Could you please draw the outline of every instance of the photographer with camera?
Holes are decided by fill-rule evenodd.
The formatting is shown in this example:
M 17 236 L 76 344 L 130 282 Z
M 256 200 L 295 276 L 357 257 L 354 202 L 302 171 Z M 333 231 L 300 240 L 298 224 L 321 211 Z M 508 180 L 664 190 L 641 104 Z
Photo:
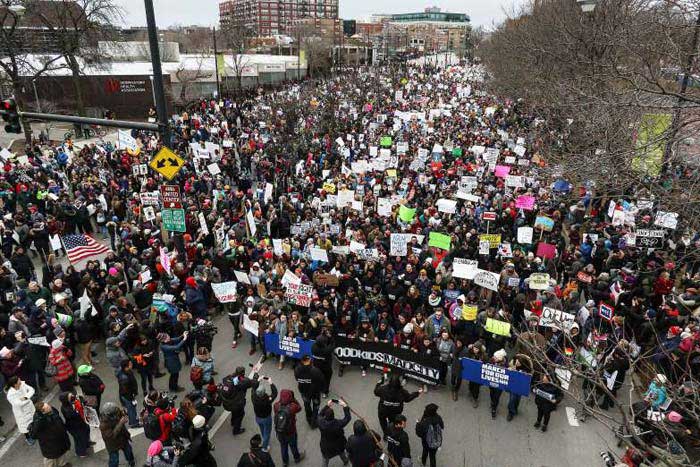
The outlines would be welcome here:
M 349 461 L 346 452 L 346 446 L 347 442 L 344 431 L 345 426 L 347 426 L 351 420 L 350 410 L 345 401 L 341 399 L 331 399 L 321 410 L 318 416 L 318 426 L 321 434 L 320 443 L 320 448 L 323 459 L 323 467 L 328 467 L 330 459 L 339 455 L 345 466 Z M 334 414 L 333 407 L 336 404 L 341 405 L 343 412 L 343 419 L 336 419 Z
M 259 434 L 255 434 L 250 441 L 250 451 L 242 454 L 236 467 L 274 467 L 275 465 L 269 453 L 261 446 L 262 442 L 262 438 Z
M 269 449 L 269 442 L 272 429 L 272 404 L 277 397 L 279 391 L 269 376 L 263 376 L 261 379 L 262 382 L 267 382 L 270 387 L 270 394 L 266 389 L 264 384 L 260 384 L 251 394 L 251 399 L 254 410 L 256 422 L 261 432 L 262 440 L 262 448 L 266 453 Z
M 224 409 L 231 412 L 231 419 L 232 435 L 242 434 L 245 430 L 241 426 L 245 414 L 246 396 L 248 389 L 253 388 L 257 388 L 259 375 L 255 372 L 252 379 L 246 377 L 244 367 L 236 367 L 234 373 L 224 378 L 220 391 L 221 396 Z
M 130 467 L 135 467 L 135 461 L 131 444 L 131 438 L 127 426 L 128 418 L 125 410 L 110 402 L 106 402 L 103 408 L 100 421 L 100 431 L 107 451 L 109 455 L 108 467 L 118 467 L 119 463 L 119 450 L 123 451 L 125 457 Z
M 176 417 L 178 411 L 176 407 L 174 407 L 174 399 L 170 399 L 166 397 L 162 397 L 158 402 L 155 410 L 153 414 L 157 421 L 160 435 L 157 439 L 167 446 L 172 444 L 171 433 L 172 424 Z M 144 433 L 146 430 L 146 426 L 144 426 Z M 152 420 L 147 418 L 147 422 Z

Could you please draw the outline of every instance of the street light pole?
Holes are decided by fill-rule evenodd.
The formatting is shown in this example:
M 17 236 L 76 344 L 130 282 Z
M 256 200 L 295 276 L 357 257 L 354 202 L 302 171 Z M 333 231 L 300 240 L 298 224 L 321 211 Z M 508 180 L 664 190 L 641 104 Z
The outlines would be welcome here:
M 164 89 L 160 56 L 158 37 L 153 4 L 153 0 L 144 0 L 152 65 L 154 90 L 156 101 L 156 108 L 158 117 L 158 121 L 162 134 L 164 146 L 169 147 L 171 146 L 170 128 L 168 124 L 166 103 Z
M 219 68 L 219 64 L 217 44 L 216 27 L 213 27 L 212 31 L 213 33 L 213 43 L 214 51 L 215 69 L 216 83 L 217 95 L 217 99 L 220 100 L 221 98 L 220 85 Z

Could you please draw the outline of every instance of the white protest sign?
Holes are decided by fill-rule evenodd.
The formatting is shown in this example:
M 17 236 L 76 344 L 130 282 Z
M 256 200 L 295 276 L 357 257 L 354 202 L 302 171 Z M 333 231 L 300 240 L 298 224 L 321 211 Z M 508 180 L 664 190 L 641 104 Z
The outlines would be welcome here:
M 61 249 L 62 249 L 62 244 L 60 238 L 58 234 L 54 234 L 53 236 L 50 236 L 50 242 L 52 249 L 52 250 L 57 251 Z
M 473 260 L 461 258 L 453 258 L 453 271 L 452 276 L 458 278 L 472 280 L 476 274 L 478 270 L 478 260 Z
M 317 261 L 329 262 L 327 251 L 322 248 L 314 247 L 310 249 L 311 258 L 312 260 Z
M 285 293 L 285 297 L 289 303 L 304 307 L 309 307 L 310 305 L 313 294 L 313 286 L 310 285 L 289 283 Z
M 273 247 L 273 251 L 274 255 L 281 256 L 284 254 L 283 244 L 282 243 L 282 239 L 272 239 Z
M 450 214 L 456 213 L 457 201 L 446 199 L 438 199 L 437 203 L 438 211 Z
M 221 173 L 221 171 L 217 163 L 215 162 L 206 166 L 211 175 L 215 176 Z
M 259 322 L 255 320 L 251 320 L 248 314 L 244 314 L 243 317 L 243 326 L 245 330 L 249 332 L 255 336 L 259 336 Z
M 148 205 L 157 206 L 159 203 L 159 191 L 154 191 L 152 192 L 144 192 L 140 193 L 140 197 L 142 205 Z
M 678 222 L 678 213 L 672 212 L 658 211 L 655 218 L 654 225 L 674 230 L 677 228 Z
M 300 284 L 301 282 L 301 278 L 300 278 L 294 274 L 291 270 L 286 270 L 281 280 L 283 287 L 286 287 L 290 284 Z
M 264 202 L 267 203 L 272 199 L 273 191 L 273 185 L 270 183 L 266 183 L 266 184 L 264 192 Z
M 390 198 L 377 198 L 377 213 L 381 216 L 387 217 L 391 216 L 392 212 L 392 203 Z
M 493 291 L 497 291 L 500 278 L 499 274 L 491 272 L 484 270 L 478 269 L 475 275 L 473 280 L 475 284 Z
M 549 327 L 556 327 L 565 330 L 570 329 L 575 321 L 575 316 L 572 314 L 564 312 L 563 311 L 548 307 L 544 307 L 538 323 L 540 326 Z M 530 310 L 525 310 L 525 316 L 528 317 L 532 314 Z
M 251 282 L 249 277 L 247 273 L 242 271 L 234 271 L 237 280 L 242 283 L 246 284 L 251 285 Z
M 209 234 L 209 231 L 204 214 L 200 211 L 198 214 L 198 219 L 200 226 L 201 229 L 204 234 L 207 235 Z
M 396 234 L 392 233 L 390 237 L 390 256 L 407 256 L 407 243 L 404 237 L 400 234 Z
M 479 241 L 479 254 L 482 255 L 489 255 L 490 246 L 490 242 L 488 241 Z
M 212 290 L 214 294 L 220 303 L 227 303 L 235 301 L 237 296 L 237 283 L 234 281 L 227 281 L 229 282 L 215 283 L 211 283 Z
M 143 210 L 144 218 L 147 221 L 151 221 L 155 219 L 156 217 L 155 211 L 153 206 L 145 206 Z
M 170 259 L 165 248 L 161 247 L 160 248 L 159 252 L 160 252 L 159 260 L 161 265 L 166 272 L 170 275 L 171 273 L 171 268 Z
M 545 273 L 532 273 L 528 278 L 528 284 L 530 289 L 539 290 L 547 290 L 550 286 L 550 278 L 549 274 Z
M 253 215 L 252 210 L 248 210 L 246 216 L 246 220 L 252 237 L 256 237 L 255 236 L 257 232 L 257 228 L 255 223 L 255 219 Z
M 533 237 L 533 227 L 519 227 L 517 233 L 517 242 L 523 244 L 531 244 Z

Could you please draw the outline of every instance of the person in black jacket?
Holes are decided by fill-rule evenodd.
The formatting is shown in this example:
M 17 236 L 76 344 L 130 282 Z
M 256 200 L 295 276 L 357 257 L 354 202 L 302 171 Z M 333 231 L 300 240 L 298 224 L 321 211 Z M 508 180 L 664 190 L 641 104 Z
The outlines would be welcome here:
M 349 461 L 346 452 L 346 440 L 344 431 L 344 427 L 350 422 L 351 418 L 350 410 L 345 401 L 341 399 L 336 402 L 343 408 L 343 419 L 336 419 L 334 415 L 333 408 L 334 400 L 329 400 L 327 404 L 320 412 L 318 416 L 318 426 L 321 434 L 320 447 L 323 459 L 323 467 L 328 467 L 330 459 L 339 455 L 345 466 Z
M 298 384 L 298 388 L 303 400 L 306 418 L 312 429 L 317 428 L 317 420 L 320 403 L 321 390 L 325 385 L 325 379 L 321 370 L 311 364 L 311 357 L 308 354 L 301 359 L 301 364 L 296 367 L 294 373 Z
M 259 434 L 255 434 L 250 441 L 250 451 L 242 454 L 236 467 L 275 467 L 274 461 L 273 461 L 271 456 L 261 447 L 262 439 Z
M 272 428 L 272 405 L 278 394 L 277 388 L 270 378 L 265 376 L 261 379 L 269 383 L 271 392 L 269 395 L 263 384 L 259 385 L 251 394 L 251 399 L 254 410 L 256 422 L 260 429 L 262 440 L 262 449 L 266 451 L 269 449 L 269 444 Z
M 122 406 L 126 409 L 129 419 L 129 426 L 133 428 L 141 426 L 138 421 L 136 408 L 138 391 L 138 384 L 133 371 L 133 365 L 130 360 L 126 359 L 120 363 L 120 370 L 117 374 L 117 378 L 119 390 L 119 396 Z
M 431 467 L 436 467 L 436 454 L 438 447 L 429 445 L 435 442 L 435 435 L 431 441 L 428 435 L 431 426 L 434 433 L 441 432 L 444 428 L 444 421 L 437 412 L 439 406 L 431 403 L 426 406 L 422 417 L 415 427 L 416 435 L 422 439 L 422 448 L 421 461 L 424 466 L 429 457 Z
M 324 377 L 324 385 L 321 391 L 324 398 L 328 397 L 330 382 L 333 375 L 332 363 L 333 347 L 327 334 L 324 331 L 315 341 L 311 349 L 313 360 L 313 365 L 321 371 Z
M 84 418 L 83 411 L 83 407 L 84 401 L 78 399 L 76 395 L 70 392 L 63 392 L 59 397 L 61 404 L 60 410 L 65 422 L 65 428 L 72 435 L 75 445 L 75 450 L 76 454 L 79 458 L 83 458 L 87 457 L 90 444 L 90 429 Z
M 225 377 L 222 384 L 221 392 L 222 404 L 225 410 L 231 411 L 231 423 L 233 435 L 241 434 L 246 431 L 241 426 L 245 414 L 246 396 L 247 390 L 251 388 L 256 389 L 259 384 L 259 374 L 255 372 L 252 379 L 246 377 L 244 367 L 237 367 L 233 374 Z
M 205 467 L 217 467 L 217 462 L 211 453 L 212 447 L 208 437 L 208 430 L 204 417 L 200 415 L 196 415 L 192 420 L 193 430 L 192 441 L 185 451 L 183 452 L 178 461 L 178 465 L 186 466 Z
M 403 459 L 411 459 L 410 445 L 408 435 L 405 431 L 406 423 L 406 417 L 403 415 L 395 415 L 393 425 L 385 435 L 385 439 L 387 443 L 387 449 L 391 458 L 399 466 L 403 466 Z
M 48 467 L 71 467 L 71 464 L 64 461 L 65 455 L 71 447 L 69 436 L 63 421 L 60 416 L 58 411 L 47 403 L 40 401 L 35 404 L 36 411 L 30 429 L 30 437 L 39 441 L 41 453 L 44 458 L 44 465 Z
M 372 432 L 368 432 L 366 425 L 362 420 L 356 420 L 353 425 L 353 434 L 348 439 L 346 446 L 349 459 L 353 467 L 371 467 L 378 461 L 380 456 L 378 454 L 381 450 L 378 445 L 379 436 Z
M 410 393 L 404 388 L 400 377 L 395 374 L 391 375 L 388 384 L 383 384 L 387 374 L 383 374 L 382 378 L 378 382 L 374 390 L 375 396 L 379 397 L 378 410 L 378 417 L 383 431 L 386 435 L 390 424 L 393 420 L 395 416 L 400 415 L 403 411 L 404 403 L 412 401 L 422 393 L 422 389 L 412 393 Z
M 534 425 L 535 428 L 539 428 L 541 424 L 541 431 L 546 433 L 551 413 L 562 398 L 562 394 L 561 390 L 551 383 L 548 375 L 543 374 L 541 382 L 537 384 L 533 390 L 536 396 L 535 398 L 535 402 L 537 406 L 537 419 Z

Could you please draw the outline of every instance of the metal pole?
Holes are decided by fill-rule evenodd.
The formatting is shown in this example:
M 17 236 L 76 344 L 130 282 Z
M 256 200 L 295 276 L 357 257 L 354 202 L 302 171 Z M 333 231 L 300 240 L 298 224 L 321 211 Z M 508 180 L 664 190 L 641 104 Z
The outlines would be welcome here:
M 53 114 L 34 112 L 25 112 L 21 111 L 17 113 L 22 117 L 45 121 L 54 121 L 70 123 L 74 123 L 88 125 L 97 125 L 109 127 L 127 128 L 150 131 L 159 131 L 160 127 L 158 124 L 150 123 L 94 118 L 76 116 Z
M 171 147 L 170 129 L 168 124 L 166 102 L 165 98 L 162 72 L 158 39 L 153 4 L 153 0 L 144 0 L 152 65 L 153 71 L 153 80 L 156 99 L 156 108 L 164 146 Z
M 213 27 L 213 44 L 214 48 L 215 70 L 216 79 L 217 95 L 217 99 L 221 99 L 220 83 L 218 63 L 218 55 L 217 42 L 216 29 L 217 28 Z
M 300 37 L 301 33 L 299 24 L 297 24 L 297 80 L 300 81 L 300 73 L 301 75 L 300 62 L 301 48 Z

